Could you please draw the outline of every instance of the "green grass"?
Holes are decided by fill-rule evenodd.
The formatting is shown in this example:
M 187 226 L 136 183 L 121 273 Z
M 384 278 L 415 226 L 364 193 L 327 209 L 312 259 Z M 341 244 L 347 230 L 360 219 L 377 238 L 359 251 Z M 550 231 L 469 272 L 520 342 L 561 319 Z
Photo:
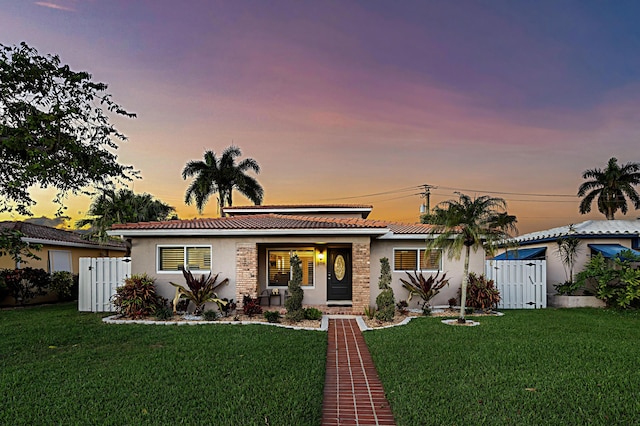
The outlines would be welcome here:
M 640 424 L 640 312 L 624 313 L 606 310 L 586 309 L 555 310 L 548 309 L 533 311 L 507 311 L 504 317 L 480 318 L 481 325 L 476 327 L 459 327 L 443 325 L 438 318 L 420 318 L 403 327 L 365 332 L 365 336 L 398 425 L 533 425 Z
M 264 326 L 207 325 L 187 326 L 110 325 L 102 323 L 98 315 L 78 313 L 74 304 L 0 311 L 0 424 L 136 424 L 320 425 L 327 333 L 293 330 Z

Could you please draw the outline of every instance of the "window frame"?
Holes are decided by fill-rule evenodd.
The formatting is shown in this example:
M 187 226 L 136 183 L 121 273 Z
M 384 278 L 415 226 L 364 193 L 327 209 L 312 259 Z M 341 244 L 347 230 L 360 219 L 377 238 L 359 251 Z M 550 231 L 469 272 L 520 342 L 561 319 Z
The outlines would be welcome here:
M 419 248 L 413 247 L 393 247 L 393 272 L 412 272 L 410 271 L 419 272 L 439 272 L 443 271 L 444 267 L 444 261 L 443 257 L 444 253 L 442 248 L 427 249 L 423 247 Z M 397 269 L 396 264 L 396 251 L 412 251 L 416 252 L 416 269 Z M 421 259 L 420 252 L 428 250 L 436 250 L 440 252 L 440 256 L 439 269 L 420 269 L 421 263 Z
M 266 282 L 266 289 L 285 289 L 289 286 L 285 285 L 271 285 L 269 277 L 270 273 L 269 268 L 270 270 L 269 258 L 270 252 L 275 251 L 288 251 L 291 256 L 294 252 L 301 251 L 311 251 L 313 260 L 312 262 L 313 268 L 313 276 L 312 274 L 313 284 L 309 285 L 302 284 L 301 287 L 303 290 L 312 289 L 316 289 L 316 274 L 317 270 L 316 251 L 315 247 L 295 247 L 297 248 L 289 247 L 267 247 L 265 251 L 266 260 L 265 264 L 266 264 L 265 278 Z M 289 275 L 291 278 L 291 267 L 290 269 Z
M 183 268 L 187 269 L 187 248 L 208 248 L 209 250 L 210 265 L 209 269 L 189 269 L 189 271 L 197 273 L 205 273 L 212 272 L 213 260 L 213 254 L 212 245 L 208 244 L 161 244 L 156 246 L 156 274 L 182 274 L 182 270 L 161 270 L 161 249 L 168 248 L 183 248 Z
M 71 250 L 59 250 L 53 249 L 48 251 L 48 256 L 47 263 L 48 271 L 51 275 L 53 272 L 64 271 L 73 273 L 73 255 Z M 63 255 L 68 259 L 68 263 L 69 269 L 61 269 L 55 266 L 60 264 L 56 261 L 56 259 Z

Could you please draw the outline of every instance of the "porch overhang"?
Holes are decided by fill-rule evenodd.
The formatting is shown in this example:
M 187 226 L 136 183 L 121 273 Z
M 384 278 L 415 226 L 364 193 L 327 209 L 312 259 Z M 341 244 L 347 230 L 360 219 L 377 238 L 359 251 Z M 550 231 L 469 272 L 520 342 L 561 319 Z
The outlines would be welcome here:
M 628 247 L 623 246 L 619 244 L 588 244 L 588 247 L 596 253 L 601 253 L 604 257 L 609 259 L 618 258 L 625 259 L 624 252 L 630 252 L 636 256 L 640 256 L 640 251 L 635 250 Z
M 546 247 L 539 247 L 537 248 L 526 248 L 514 250 L 509 250 L 499 255 L 494 257 L 493 260 L 532 260 L 545 259 Z

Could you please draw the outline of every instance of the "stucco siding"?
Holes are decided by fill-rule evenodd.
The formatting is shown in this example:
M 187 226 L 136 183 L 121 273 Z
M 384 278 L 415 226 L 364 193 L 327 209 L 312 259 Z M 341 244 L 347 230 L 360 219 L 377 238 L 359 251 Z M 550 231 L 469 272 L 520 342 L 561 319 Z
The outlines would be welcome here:
M 380 274 L 380 259 L 386 256 L 389 260 L 392 272 L 392 285 L 396 301 L 407 300 L 409 295 L 408 291 L 402 287 L 400 278 L 407 279 L 407 273 L 394 271 L 394 249 L 423 249 L 426 244 L 425 240 L 373 240 L 371 247 L 371 274 L 370 278 L 371 286 L 370 305 L 375 307 L 375 300 L 380 291 L 378 285 Z M 462 282 L 464 267 L 464 254 L 458 259 L 450 259 L 445 251 L 442 261 L 442 270 L 440 277 L 444 272 L 449 280 L 449 285 L 444 287 L 441 292 L 429 303 L 433 306 L 448 304 L 448 299 L 453 297 L 457 298 L 458 292 Z M 485 256 L 483 250 L 473 251 L 472 249 L 469 266 L 470 272 L 483 273 Z M 409 304 L 409 308 L 417 308 L 421 300 L 415 296 Z M 424 276 L 432 275 L 436 272 L 423 272 Z
M 160 237 L 146 238 L 138 237 L 132 239 L 132 274 L 146 273 L 155 277 L 159 293 L 164 297 L 173 298 L 176 290 L 168 282 L 184 284 L 184 278 L 180 272 L 159 272 L 157 266 L 157 246 L 162 245 L 212 245 L 212 257 L 211 262 L 213 274 L 220 273 L 220 279 L 229 278 L 229 285 L 219 288 L 218 297 L 238 299 L 239 294 L 236 287 L 238 274 L 236 258 L 239 246 L 246 247 L 250 245 L 257 247 L 257 256 L 258 264 L 255 284 L 257 294 L 268 287 L 268 282 L 266 266 L 268 262 L 267 255 L 267 248 L 271 247 L 292 248 L 298 247 L 313 248 L 324 253 L 324 261 L 315 260 L 314 271 L 314 287 L 303 287 L 304 291 L 303 303 L 310 305 L 322 305 L 327 303 L 327 275 L 326 256 L 328 247 L 362 244 L 369 245 L 370 239 L 366 236 L 323 236 L 320 242 L 319 238 L 299 236 L 281 237 L 209 237 Z M 366 273 L 367 279 L 370 274 Z

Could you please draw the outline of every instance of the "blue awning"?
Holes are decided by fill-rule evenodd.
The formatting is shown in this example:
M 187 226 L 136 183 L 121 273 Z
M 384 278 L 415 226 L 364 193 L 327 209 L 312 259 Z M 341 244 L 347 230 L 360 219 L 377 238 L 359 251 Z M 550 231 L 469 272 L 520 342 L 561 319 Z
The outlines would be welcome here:
M 634 255 L 640 256 L 640 251 L 634 250 L 619 244 L 588 244 L 588 247 L 592 249 L 596 253 L 600 253 L 606 258 L 611 258 L 620 257 L 621 253 L 625 251 L 631 251 Z
M 493 258 L 493 260 L 534 260 L 545 259 L 546 247 L 538 247 L 536 248 L 524 248 L 516 250 L 509 250 Z

